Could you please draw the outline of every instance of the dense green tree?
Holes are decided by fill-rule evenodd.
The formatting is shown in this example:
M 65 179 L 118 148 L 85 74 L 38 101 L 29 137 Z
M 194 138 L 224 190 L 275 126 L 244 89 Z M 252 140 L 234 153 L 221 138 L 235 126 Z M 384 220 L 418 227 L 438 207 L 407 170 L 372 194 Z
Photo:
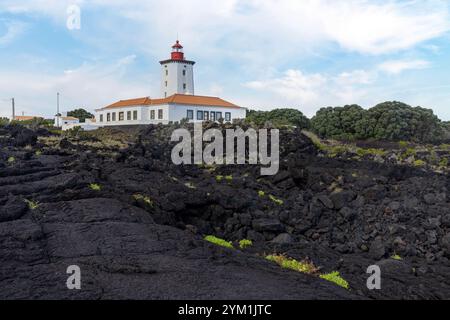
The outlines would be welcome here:
M 359 126 L 362 138 L 370 138 L 392 140 L 396 141 L 403 140 L 407 140 L 425 142 L 434 140 L 442 136 L 442 129 L 440 121 L 436 115 L 434 115 L 432 110 L 419 107 L 414 108 L 404 103 L 393 101 L 395 102 L 384 102 L 370 109 L 366 112 L 362 121 Z
M 311 126 L 314 131 L 322 137 L 341 139 L 352 139 L 359 136 L 359 129 L 358 124 L 363 118 L 365 110 L 361 107 L 357 105 L 347 105 L 343 107 L 329 107 L 320 109 L 312 119 L 311 122 Z
M 263 126 L 266 122 L 270 122 L 276 126 L 294 126 L 303 129 L 309 128 L 310 125 L 309 120 L 302 112 L 296 109 L 282 108 L 278 109 L 275 109 L 271 111 L 261 111 L 249 110 L 247 113 L 247 121 L 255 124 L 259 126 Z
M 432 110 L 419 107 L 414 108 L 403 103 L 394 101 L 395 102 L 384 102 L 368 110 L 365 110 L 359 106 L 355 105 L 340 107 L 330 107 L 320 109 L 311 121 L 311 126 L 314 131 L 323 138 L 346 139 L 380 139 L 397 141 L 402 140 L 425 142 L 441 139 L 444 131 L 442 124 L 436 115 L 434 115 Z
M 81 123 L 82 122 L 85 122 L 86 119 L 90 119 L 94 117 L 95 116 L 84 109 L 80 108 L 78 109 L 76 109 L 67 113 L 68 116 L 71 116 L 79 119 Z

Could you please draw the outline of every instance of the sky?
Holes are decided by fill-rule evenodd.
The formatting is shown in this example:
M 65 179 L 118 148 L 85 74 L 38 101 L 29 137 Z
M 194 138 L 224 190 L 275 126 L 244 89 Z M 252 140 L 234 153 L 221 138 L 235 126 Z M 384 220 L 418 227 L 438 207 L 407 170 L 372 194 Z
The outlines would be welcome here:
M 368 108 L 385 101 L 401 101 L 413 106 L 431 108 L 443 120 L 450 120 L 450 1 L 444 0 L 173 0 L 0 0 L 0 116 L 11 116 L 11 97 L 16 100 L 16 114 L 35 115 L 50 117 L 56 113 L 56 92 L 61 93 L 61 111 L 69 111 L 80 106 L 92 111 L 122 99 L 150 96 L 160 98 L 160 61 L 169 58 L 172 45 L 178 37 L 184 47 L 186 58 L 195 62 L 195 94 L 217 96 L 245 107 L 262 110 L 284 107 L 297 108 L 310 118 L 322 107 L 355 104 Z M 77 10 L 80 14 L 80 28 L 73 28 Z

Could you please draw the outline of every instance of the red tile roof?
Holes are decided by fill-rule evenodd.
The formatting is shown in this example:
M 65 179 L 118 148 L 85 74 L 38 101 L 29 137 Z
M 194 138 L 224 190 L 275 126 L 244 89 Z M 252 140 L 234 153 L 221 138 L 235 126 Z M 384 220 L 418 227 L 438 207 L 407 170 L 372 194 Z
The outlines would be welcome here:
M 188 95 L 179 94 L 175 94 L 169 97 L 160 99 L 152 99 L 148 97 L 140 98 L 137 99 L 121 100 L 104 108 L 100 109 L 101 110 L 117 108 L 126 107 L 137 106 L 146 105 L 144 106 L 155 105 L 171 104 L 192 105 L 197 105 L 201 106 L 235 108 L 242 108 L 240 107 L 217 97 L 202 96 Z
M 42 119 L 42 117 L 38 116 L 15 116 L 15 120 L 18 121 L 25 121 L 32 120 L 36 118 L 38 118 Z

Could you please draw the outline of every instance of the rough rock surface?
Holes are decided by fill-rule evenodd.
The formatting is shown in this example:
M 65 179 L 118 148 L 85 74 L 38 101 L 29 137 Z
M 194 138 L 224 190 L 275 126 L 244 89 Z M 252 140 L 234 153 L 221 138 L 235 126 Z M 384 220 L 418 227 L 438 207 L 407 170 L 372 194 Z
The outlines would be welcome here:
M 43 131 L 35 132 L 17 127 L 0 129 L 0 298 L 5 299 L 264 299 L 450 299 L 450 222 L 449 176 L 410 167 L 318 157 L 311 141 L 296 130 L 280 132 L 281 164 L 279 173 L 272 177 L 261 177 L 256 166 L 174 166 L 169 159 L 173 143 L 168 143 L 173 126 L 152 126 L 143 128 L 101 130 L 93 135 L 60 138 Z M 308 258 L 325 273 L 337 270 L 349 282 L 350 291 L 316 277 L 286 270 L 264 259 L 263 254 L 279 253 L 300 260 Z M 235 242 L 245 238 L 253 240 L 255 245 L 245 250 L 231 250 L 215 246 L 203 240 L 203 235 L 213 235 Z M 382 269 L 382 291 L 369 291 L 366 287 L 367 267 L 377 263 Z M 73 291 L 66 289 L 66 268 L 71 265 L 79 265 L 82 272 L 82 290 Z M 96 191 L 91 184 L 101 187 Z

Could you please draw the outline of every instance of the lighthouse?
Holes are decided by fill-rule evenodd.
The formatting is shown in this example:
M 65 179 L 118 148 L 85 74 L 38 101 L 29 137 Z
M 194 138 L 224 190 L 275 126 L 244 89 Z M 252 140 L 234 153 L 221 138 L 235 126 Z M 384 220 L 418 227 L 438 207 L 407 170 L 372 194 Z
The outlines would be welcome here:
M 193 68 L 196 62 L 192 61 L 186 60 L 184 55 L 183 48 L 178 39 L 174 45 L 173 45 L 170 59 L 160 61 L 162 74 L 161 79 L 161 94 L 163 98 L 165 98 L 175 94 L 194 95 L 194 81 Z

